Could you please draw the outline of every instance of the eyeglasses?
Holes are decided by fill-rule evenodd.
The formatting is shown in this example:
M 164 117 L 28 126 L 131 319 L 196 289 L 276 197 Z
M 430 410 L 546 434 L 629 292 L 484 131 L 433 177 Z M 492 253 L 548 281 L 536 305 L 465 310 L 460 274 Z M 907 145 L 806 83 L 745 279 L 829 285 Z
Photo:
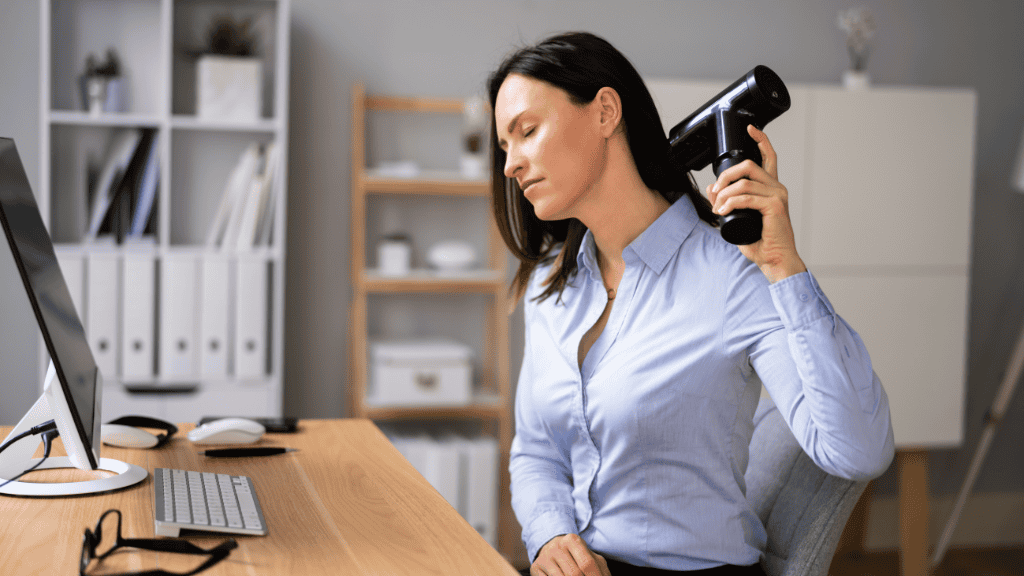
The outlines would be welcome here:
M 121 576 L 190 576 L 199 573 L 216 564 L 228 556 L 231 550 L 237 547 L 237 542 L 233 539 L 229 539 L 209 550 L 203 549 L 185 540 L 157 539 L 123 538 L 121 534 L 121 512 L 116 509 L 110 509 L 102 514 L 94 530 L 85 529 L 83 539 L 80 567 L 80 576 L 86 576 L 86 569 L 93 559 L 99 562 L 121 547 L 132 547 L 144 550 L 194 555 L 210 555 L 208 559 L 194 570 L 183 573 L 168 572 L 160 569 L 127 573 Z M 106 517 L 113 513 L 117 515 L 117 532 L 114 545 L 98 555 L 97 550 L 103 541 L 102 526 Z

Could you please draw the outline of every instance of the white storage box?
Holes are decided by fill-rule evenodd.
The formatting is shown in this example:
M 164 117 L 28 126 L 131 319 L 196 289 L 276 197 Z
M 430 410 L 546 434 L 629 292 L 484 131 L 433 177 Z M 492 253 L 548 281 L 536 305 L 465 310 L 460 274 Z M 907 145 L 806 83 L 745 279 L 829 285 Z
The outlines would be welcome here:
M 262 62 L 256 58 L 212 55 L 203 55 L 197 61 L 197 116 L 204 119 L 222 121 L 253 122 L 260 118 L 262 109 Z
M 442 340 L 426 340 L 422 341 L 378 341 L 370 343 L 370 386 L 367 396 L 367 403 L 376 406 L 455 406 L 466 405 L 471 402 L 471 360 L 472 352 L 469 346 L 454 341 Z

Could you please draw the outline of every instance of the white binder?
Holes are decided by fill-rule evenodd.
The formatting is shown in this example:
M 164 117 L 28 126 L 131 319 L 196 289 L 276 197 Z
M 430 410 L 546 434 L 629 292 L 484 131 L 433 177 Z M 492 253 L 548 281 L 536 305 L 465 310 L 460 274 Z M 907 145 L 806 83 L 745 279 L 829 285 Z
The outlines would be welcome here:
M 440 440 L 424 434 L 413 436 L 397 435 L 389 438 L 391 442 L 410 463 L 445 499 L 451 506 L 464 515 L 460 507 L 460 479 L 462 475 L 460 469 L 460 446 L 458 441 L 450 437 Z
M 200 374 L 204 377 L 226 377 L 229 372 L 229 358 L 230 346 L 229 329 L 231 325 L 231 261 L 227 256 L 217 253 L 208 253 L 203 258 L 201 268 L 200 321 L 199 353 L 200 357 Z
M 122 346 L 122 378 L 127 381 L 151 381 L 154 375 L 155 349 L 155 293 L 156 283 L 154 253 L 149 250 L 127 250 L 124 257 L 123 270 Z
M 77 251 L 56 250 L 56 254 L 60 268 L 80 321 L 85 325 L 84 303 L 85 285 L 85 266 L 83 254 Z
M 160 344 L 160 372 L 164 378 L 195 378 L 198 372 L 198 355 L 197 350 L 198 326 L 197 303 L 199 291 L 199 257 L 193 253 L 173 253 L 164 255 L 161 263 Z
M 468 439 L 464 445 L 466 449 L 464 453 L 468 465 L 461 468 L 466 471 L 462 484 L 467 509 L 463 515 L 469 524 L 475 528 L 488 543 L 495 547 L 497 546 L 498 486 L 498 444 L 495 438 L 484 436 Z
M 460 468 L 460 448 L 458 440 L 450 437 L 439 439 L 430 438 L 424 443 L 427 457 L 426 468 L 423 475 L 450 505 L 465 517 L 464 511 L 460 509 L 460 479 L 462 475 Z
M 238 254 L 236 264 L 236 294 L 234 348 L 234 359 L 235 377 L 240 378 L 263 378 L 267 372 L 268 296 L 268 264 L 266 258 L 260 255 Z
M 87 283 L 86 298 L 87 321 L 86 330 L 90 347 L 98 368 L 104 377 L 111 380 L 116 379 L 118 375 L 118 368 L 120 289 L 120 256 L 116 253 L 96 250 L 89 254 L 86 272 Z

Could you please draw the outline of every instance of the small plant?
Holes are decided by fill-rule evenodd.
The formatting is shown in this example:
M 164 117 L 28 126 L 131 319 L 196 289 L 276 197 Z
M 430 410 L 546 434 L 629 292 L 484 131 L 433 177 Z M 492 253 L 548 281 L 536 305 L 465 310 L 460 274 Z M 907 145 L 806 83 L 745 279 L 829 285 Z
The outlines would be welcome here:
M 231 16 L 223 15 L 214 18 L 208 30 L 207 37 L 207 46 L 199 53 L 230 56 L 249 57 L 256 55 L 257 38 L 253 25 L 252 17 L 241 20 L 237 20 Z
M 865 71 L 871 47 L 870 43 L 875 31 L 875 23 L 873 14 L 867 7 L 859 6 L 844 11 L 840 11 L 838 17 L 838 27 L 847 33 L 847 46 L 853 70 L 859 72 Z
M 121 67 L 119 59 L 113 48 L 108 48 L 106 52 L 106 61 L 99 63 L 95 55 L 90 53 L 86 59 L 84 76 L 89 77 L 96 77 L 111 78 L 119 76 Z

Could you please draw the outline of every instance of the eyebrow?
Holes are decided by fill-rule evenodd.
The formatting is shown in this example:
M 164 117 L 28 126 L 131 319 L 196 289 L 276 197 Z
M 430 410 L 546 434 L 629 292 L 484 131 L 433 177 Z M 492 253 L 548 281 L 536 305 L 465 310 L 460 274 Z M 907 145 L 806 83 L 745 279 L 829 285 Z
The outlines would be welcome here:
M 526 109 L 517 114 L 510 122 L 507 128 L 507 133 L 511 134 L 516 124 L 520 118 L 526 111 Z M 503 149 L 508 143 L 504 140 L 500 138 L 498 140 L 499 147 Z

